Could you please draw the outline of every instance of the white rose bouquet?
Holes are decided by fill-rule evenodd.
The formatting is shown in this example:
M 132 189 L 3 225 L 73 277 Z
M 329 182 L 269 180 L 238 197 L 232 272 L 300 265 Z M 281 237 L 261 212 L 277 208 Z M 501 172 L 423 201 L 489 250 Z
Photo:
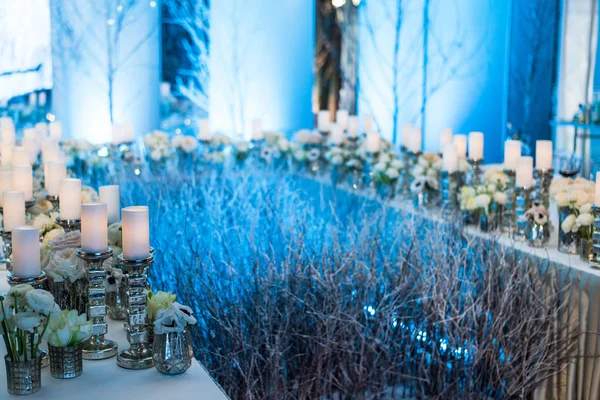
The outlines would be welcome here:
M 180 333 L 187 329 L 190 325 L 195 325 L 197 322 L 193 315 L 193 310 L 189 307 L 180 304 L 174 301 L 169 307 L 158 311 L 154 325 L 154 334 Z
M 92 322 L 87 320 L 87 315 L 84 313 L 79 316 L 76 310 L 63 310 L 50 318 L 45 336 L 49 345 L 56 347 L 69 347 L 76 346 L 85 341 L 91 336 L 92 330 Z
M 155 131 L 151 133 L 144 136 L 143 141 L 149 155 L 149 159 L 154 162 L 160 162 L 166 160 L 171 154 L 169 143 L 169 139 L 167 134 L 161 131 Z
M 433 191 L 437 191 L 439 187 L 438 180 L 439 175 L 442 165 L 441 157 L 436 153 L 430 152 L 426 152 L 420 154 L 415 164 L 411 169 L 411 175 L 413 178 L 410 188 L 411 192 L 415 194 L 426 190 Z M 401 162 L 399 167 L 402 168 Z
M 176 295 L 170 292 L 158 291 L 154 293 L 150 291 L 147 294 L 147 305 L 148 319 L 151 324 L 155 321 L 160 310 L 168 309 L 176 300 Z
M 344 166 L 349 156 L 349 152 L 342 147 L 338 146 L 331 146 L 325 153 L 325 158 L 329 163 L 331 165 L 335 168 L 339 168 Z
M 63 234 L 52 240 L 46 245 L 42 245 L 41 252 L 41 264 L 47 276 L 57 282 L 61 282 L 67 280 L 72 283 L 87 276 L 84 262 L 77 256 L 77 248 L 80 247 L 81 239 L 79 230 Z
M 175 135 L 171 140 L 171 145 L 175 150 L 184 154 L 185 155 L 190 155 L 195 154 L 199 146 L 199 142 L 194 136 L 180 135 Z
M 237 162 L 242 162 L 247 159 L 250 153 L 250 147 L 248 142 L 243 140 L 241 141 L 237 141 L 232 143 L 232 150 L 235 156 Z
M 475 187 L 470 187 L 466 186 L 462 188 L 459 196 L 460 198 L 460 208 L 464 211 L 473 211 L 478 209 L 486 214 L 484 215 L 490 215 L 508 202 L 508 197 L 505 192 L 506 188 L 500 179 L 495 182 L 485 182 Z
M 524 215 L 520 217 L 521 220 L 526 221 L 530 221 L 540 225 L 546 225 L 549 221 L 549 213 L 547 209 L 542 205 L 538 203 L 534 203 L 531 208 L 526 211 Z
M 375 182 L 384 184 L 390 186 L 394 186 L 397 182 L 400 175 L 403 165 L 401 161 L 395 158 L 395 154 L 384 152 L 381 153 L 372 167 L 373 173 L 373 178 Z
M 31 285 L 21 285 L 12 286 L 6 296 L 0 296 L 0 325 L 8 356 L 14 361 L 25 361 L 38 357 L 39 347 L 47 329 L 51 316 L 55 315 L 60 312 L 51 293 L 40 289 L 34 289 Z

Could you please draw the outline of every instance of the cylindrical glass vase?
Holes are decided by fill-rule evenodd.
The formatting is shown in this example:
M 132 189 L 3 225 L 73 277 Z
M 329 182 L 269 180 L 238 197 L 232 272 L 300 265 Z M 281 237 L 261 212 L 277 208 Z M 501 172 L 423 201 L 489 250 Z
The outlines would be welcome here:
M 41 357 L 38 357 L 31 360 L 23 361 L 13 361 L 6 354 L 5 359 L 7 386 L 8 393 L 12 395 L 27 395 L 35 393 L 39 391 L 41 387 Z
M 82 373 L 83 362 L 82 353 L 83 344 L 81 342 L 79 345 L 68 347 L 55 347 L 49 344 L 48 346 L 50 358 L 50 368 L 52 377 L 60 379 L 71 379 L 80 376 Z
M 579 253 L 579 241 L 580 235 L 578 231 L 572 232 L 567 233 L 563 231 L 561 227 L 563 222 L 568 216 L 572 214 L 572 210 L 568 207 L 564 206 L 565 207 L 558 207 L 559 220 L 558 223 L 558 250 L 563 253 L 575 255 Z
M 153 346 L 153 358 L 156 369 L 163 374 L 172 375 L 181 374 L 191 367 L 193 356 L 193 352 L 190 333 L 187 329 L 182 332 L 172 332 L 164 334 L 159 334 L 155 335 Z

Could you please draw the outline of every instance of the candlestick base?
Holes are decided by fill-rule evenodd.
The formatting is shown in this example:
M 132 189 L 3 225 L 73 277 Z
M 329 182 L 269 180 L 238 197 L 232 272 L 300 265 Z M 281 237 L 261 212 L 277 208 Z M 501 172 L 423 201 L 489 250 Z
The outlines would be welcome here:
M 481 166 L 485 160 L 481 159 L 470 159 L 470 158 L 466 160 L 471 167 L 467 179 L 467 185 L 471 186 L 475 186 L 481 184 L 481 179 L 482 171 Z
M 53 207 L 53 211 L 58 212 L 59 212 L 59 197 L 57 196 L 46 195 L 45 198 L 47 200 L 51 203 Z
M 76 231 L 81 229 L 81 220 L 63 220 L 59 218 L 61 217 L 57 217 L 56 221 L 58 225 L 59 225 L 63 228 L 65 232 L 69 232 Z
M 22 284 L 32 285 L 31 286 L 36 289 L 46 289 L 46 277 L 45 272 L 41 271 L 39 276 L 29 277 L 19 277 L 15 276 L 13 272 L 9 272 L 7 275 L 7 280 L 10 287 Z
M 532 193 L 532 199 L 539 201 L 542 205 L 548 209 L 550 205 L 550 187 L 554 173 L 554 169 L 535 169 L 533 173 L 535 181 L 535 185 L 534 189 Z
M 25 200 L 25 208 L 26 210 L 35 205 L 36 204 L 36 200 L 35 199 Z

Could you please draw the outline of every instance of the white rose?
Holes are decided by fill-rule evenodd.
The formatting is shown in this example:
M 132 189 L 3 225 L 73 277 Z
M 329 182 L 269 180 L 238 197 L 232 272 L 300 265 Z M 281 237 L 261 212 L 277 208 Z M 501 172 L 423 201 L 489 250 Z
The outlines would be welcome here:
M 195 137 L 189 136 L 185 136 L 182 141 L 180 146 L 183 151 L 188 154 L 194 152 L 198 147 L 198 141 Z
M 401 160 L 395 159 L 390 162 L 390 166 L 394 168 L 399 170 L 403 168 L 404 166 L 403 162 Z
M 387 169 L 386 169 L 385 173 L 389 179 L 394 180 L 398 178 L 399 176 L 399 171 L 393 168 L 389 168 Z
M 49 344 L 55 347 L 66 347 L 70 344 L 72 334 L 69 326 L 65 325 L 52 332 L 47 335 L 47 340 Z
M 475 197 L 475 201 L 477 205 L 477 207 L 481 208 L 485 208 L 489 205 L 491 201 L 491 197 L 487 194 L 481 194 Z
M 505 205 L 508 201 L 508 196 L 503 192 L 495 192 L 493 196 L 494 201 L 499 204 L 501 205 Z
M 37 327 L 41 324 L 42 320 L 42 316 L 37 313 L 33 312 L 18 312 L 13 316 L 13 320 L 16 327 L 22 330 L 27 331 L 33 333 Z
M 54 251 L 50 254 L 50 258 L 44 272 L 56 281 L 61 282 L 68 279 L 70 282 L 74 282 L 79 279 L 84 277 L 86 273 L 85 268 L 83 267 L 77 254 L 77 250 L 73 248 L 66 248 Z
M 465 205 L 466 210 L 471 211 L 475 210 L 478 206 L 476 201 L 474 197 L 469 197 L 466 202 L 466 207 Z
M 54 296 L 50 292 L 40 289 L 34 289 L 27 292 L 25 296 L 28 305 L 32 310 L 41 314 L 48 315 L 52 310 L 55 304 Z
M 383 162 L 379 162 L 373 166 L 373 170 L 378 172 L 382 172 L 386 170 L 387 168 L 387 163 Z
M 582 213 L 577 217 L 576 221 L 576 225 L 579 227 L 584 227 L 592 225 L 594 218 L 592 214 L 586 213 Z
M 17 298 L 21 299 L 25 297 L 26 293 L 34 289 L 31 285 L 23 284 L 19 284 L 14 286 L 12 286 L 9 290 L 8 292 L 8 296 L 5 301 L 9 301 L 9 302 L 13 301 L 11 299 Z
M 558 206 L 561 207 L 566 206 L 569 204 L 569 200 L 568 196 L 566 192 L 559 192 L 555 194 L 554 199 Z
M 160 149 L 153 149 L 150 154 L 150 158 L 154 161 L 158 162 L 159 161 L 162 159 L 162 153 Z
M 575 215 L 571 214 L 565 218 L 561 224 L 561 228 L 563 232 L 568 233 L 575 232 L 579 229 L 578 228 L 576 224 L 576 219 Z
M 392 160 L 391 159 L 390 155 L 386 153 L 383 153 L 379 156 L 378 161 L 381 163 L 388 163 Z
M 579 208 L 579 212 L 583 214 L 587 214 L 591 213 L 592 204 L 590 203 L 586 203 Z
M 427 169 L 426 176 L 433 178 L 437 177 L 438 173 L 434 168 Z
M 185 136 L 179 135 L 175 135 L 171 140 L 171 146 L 175 149 L 177 149 L 181 147 L 183 141 L 183 137 Z
M 413 176 L 417 177 L 420 176 L 424 175 L 425 170 L 422 165 L 415 165 L 413 168 L 412 172 Z

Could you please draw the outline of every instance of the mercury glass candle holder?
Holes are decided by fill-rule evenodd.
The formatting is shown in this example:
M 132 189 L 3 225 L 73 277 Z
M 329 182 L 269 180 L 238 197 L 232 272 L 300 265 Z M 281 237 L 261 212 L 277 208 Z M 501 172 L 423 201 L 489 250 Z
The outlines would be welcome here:
M 523 218 L 528 209 L 530 208 L 532 203 L 531 194 L 531 188 L 525 187 L 515 187 L 515 198 L 514 225 L 516 228 L 514 234 L 514 238 L 517 240 L 525 240 L 528 221 Z
M 412 176 L 411 171 L 412 167 L 416 164 L 417 159 L 421 153 L 419 152 L 416 153 L 411 151 L 406 147 L 402 146 L 403 161 L 403 165 L 402 174 L 400 182 L 399 194 L 405 197 L 410 197 L 410 187 L 412 180 Z
M 151 249 L 149 256 L 143 259 L 133 260 L 126 260 L 121 253 L 117 259 L 117 263 L 121 268 L 124 274 L 123 281 L 126 287 L 126 304 L 127 316 L 125 327 L 130 348 L 126 350 L 119 352 L 117 359 L 117 363 L 120 367 L 128 369 L 144 369 L 153 367 L 154 363 L 153 361 L 152 350 L 149 344 L 149 335 L 147 323 L 147 296 L 146 292 L 148 279 L 146 272 L 148 267 L 153 264 L 154 260 L 153 250 Z
M 443 214 L 446 216 L 456 215 L 459 206 L 458 201 L 458 189 L 460 173 L 457 171 L 450 173 L 447 171 L 442 170 L 440 173 L 440 188 Z
M 63 220 L 59 218 L 61 217 L 57 217 L 56 221 L 58 225 L 59 225 L 63 228 L 65 232 L 68 232 L 77 231 L 81 229 L 81 221 L 80 219 L 74 220 Z
M 506 204 L 504 205 L 501 217 L 501 227 L 503 231 L 511 233 L 516 229 L 515 221 L 516 221 L 515 213 L 516 203 L 516 199 L 515 182 L 516 176 L 515 171 L 506 169 L 502 172 L 504 172 L 508 178 L 506 182 L 506 194 L 508 199 Z
M 539 201 L 541 205 L 549 209 L 550 205 L 550 187 L 554 171 L 553 169 L 535 169 L 533 173 L 535 182 L 535 187 L 533 191 L 533 199 Z
M 45 273 L 41 270 L 40 275 L 33 277 L 19 277 L 15 276 L 13 272 L 8 272 L 7 279 L 9 286 L 15 286 L 21 284 L 26 284 L 31 286 L 35 289 L 46 289 L 46 277 Z
M 46 195 L 45 198 L 47 200 L 51 203 L 53 207 L 53 211 L 58 212 L 59 212 L 59 197 L 57 196 Z
M 0 236 L 3 242 L 3 256 L 0 263 L 4 263 L 7 271 L 12 271 L 12 237 L 11 232 L 7 232 L 3 230 L 0 231 Z
M 467 159 L 468 163 L 471 167 L 468 174 L 467 180 L 467 184 L 471 186 L 475 186 L 481 184 L 481 180 L 482 172 L 481 166 L 485 160 L 481 159 Z
M 591 211 L 594 217 L 592 237 L 592 254 L 589 260 L 589 264 L 591 268 L 596 269 L 600 269 L 600 207 L 595 205 L 591 206 Z
M 377 160 L 379 156 L 379 152 L 370 153 L 372 152 L 366 152 L 366 159 L 364 163 L 364 181 L 365 185 L 373 191 L 375 191 L 375 181 L 374 176 L 373 167 L 375 160 Z
M 88 317 L 92 322 L 92 336 L 83 345 L 83 358 L 90 360 L 97 360 L 109 358 L 116 355 L 118 350 L 117 343 L 111 340 L 106 339 L 105 336 L 108 330 L 105 319 L 106 315 L 105 290 L 104 282 L 105 272 L 103 267 L 104 261 L 111 257 L 114 253 L 110 247 L 105 252 L 92 253 L 86 252 L 80 247 L 77 252 L 78 257 L 86 262 L 89 290 Z

